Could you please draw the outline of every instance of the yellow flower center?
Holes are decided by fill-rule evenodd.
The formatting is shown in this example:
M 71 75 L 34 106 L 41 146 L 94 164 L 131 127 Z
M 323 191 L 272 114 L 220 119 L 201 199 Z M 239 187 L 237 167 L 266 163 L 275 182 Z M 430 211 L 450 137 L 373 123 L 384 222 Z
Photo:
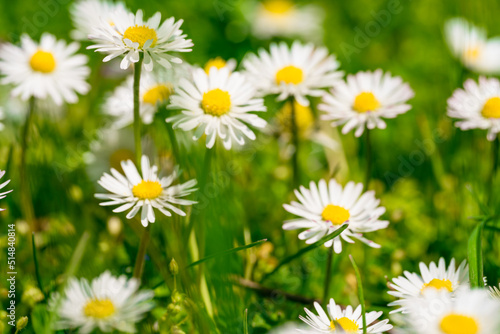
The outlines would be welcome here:
M 464 56 L 465 60 L 467 60 L 471 61 L 475 60 L 479 57 L 480 53 L 480 48 L 478 47 L 471 47 L 466 50 L 465 49 Z
M 500 118 L 500 97 L 492 97 L 486 101 L 481 112 L 482 116 L 486 118 Z
M 99 319 L 103 319 L 112 316 L 115 312 L 115 308 L 112 302 L 108 299 L 91 299 L 84 307 L 84 314 L 88 317 L 96 318 Z
M 159 84 L 151 88 L 143 94 L 143 102 L 146 103 L 153 105 L 162 104 L 166 102 L 172 93 L 173 89 L 172 85 L 168 84 Z
M 292 84 L 296 85 L 302 82 L 303 80 L 303 71 L 299 68 L 295 66 L 291 65 L 284 67 L 277 72 L 276 75 L 276 82 L 279 84 L 283 83 L 288 84 Z
M 153 199 L 154 199 L 160 196 L 163 190 L 163 189 L 160 183 L 156 181 L 146 181 L 142 180 L 139 184 L 135 185 L 132 190 L 134 196 L 142 200 Z
M 356 111 L 360 113 L 368 112 L 369 111 L 373 111 L 379 108 L 380 104 L 376 97 L 375 97 L 373 93 L 369 92 L 363 92 L 356 96 L 353 106 L 353 109 Z
M 285 0 L 268 0 L 263 2 L 263 5 L 266 10 L 271 13 L 277 15 L 281 15 L 286 14 L 292 10 L 293 6 L 293 2 Z
M 222 89 L 217 88 L 204 93 L 201 103 L 201 106 L 205 113 L 215 116 L 220 116 L 226 114 L 230 109 L 231 105 L 231 101 L 230 94 L 226 91 L 220 90 Z
M 211 59 L 205 64 L 204 71 L 208 74 L 211 68 L 214 67 L 218 69 L 220 69 L 226 66 L 226 61 L 220 57 L 215 57 L 217 58 Z
M 56 66 L 56 62 L 54 57 L 52 53 L 40 50 L 37 50 L 31 57 L 30 61 L 30 65 L 33 70 L 44 73 L 50 73 L 54 70 Z
M 463 315 L 457 314 L 452 313 L 443 317 L 440 323 L 440 327 L 444 334 L 474 334 L 478 333 L 479 329 L 478 325 L 475 319 L 471 317 Z
M 340 225 L 344 223 L 350 218 L 350 214 L 349 211 L 342 207 L 336 205 L 328 204 L 323 210 L 321 215 L 324 221 L 329 221 L 334 225 Z
M 353 321 L 345 317 L 341 317 L 343 318 L 336 319 L 335 321 L 332 320 L 330 324 L 330 328 L 333 330 L 337 329 L 336 328 L 335 323 L 336 323 L 345 331 L 343 332 L 352 333 L 356 333 L 359 329 L 358 325 Z
M 299 133 L 303 133 L 305 131 L 310 128 L 314 121 L 314 117 L 312 111 L 310 107 L 303 106 L 296 101 L 294 101 L 295 119 L 296 125 Z M 284 131 L 291 131 L 291 112 L 292 114 L 291 102 L 286 102 L 277 117 L 280 125 Z
M 142 26 L 135 25 L 126 29 L 123 35 L 123 39 L 128 39 L 133 42 L 138 44 L 141 49 L 148 40 L 153 40 L 151 47 L 155 45 L 157 41 L 157 35 L 155 30 L 144 25 Z
M 425 283 L 422 289 L 422 291 L 423 291 L 428 288 L 434 288 L 438 290 L 446 289 L 449 292 L 453 292 L 452 282 L 450 280 L 444 279 L 432 279 L 429 283 Z

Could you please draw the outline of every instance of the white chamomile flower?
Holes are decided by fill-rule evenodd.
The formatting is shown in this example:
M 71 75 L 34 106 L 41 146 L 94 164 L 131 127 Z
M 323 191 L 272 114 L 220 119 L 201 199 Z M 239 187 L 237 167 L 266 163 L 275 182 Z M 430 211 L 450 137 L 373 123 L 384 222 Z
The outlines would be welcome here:
M 228 68 L 217 69 L 212 67 L 208 75 L 203 69 L 198 68 L 193 71 L 193 82 L 182 79 L 176 92 L 171 98 L 169 108 L 182 110 L 181 114 L 168 118 L 166 122 L 173 122 L 173 128 L 179 128 L 185 131 L 195 130 L 193 139 L 198 140 L 204 133 L 206 137 L 206 148 L 212 148 L 218 136 L 221 139 L 225 148 L 229 150 L 232 146 L 233 141 L 240 145 L 244 144 L 247 139 L 256 140 L 255 134 L 245 123 L 257 128 L 263 128 L 267 125 L 264 120 L 251 112 L 264 112 L 266 108 L 263 103 L 263 99 L 255 98 L 255 89 L 245 78 L 241 73 L 235 72 L 230 73 Z
M 415 298 L 409 305 L 408 313 L 406 316 L 409 327 L 404 333 L 419 334 L 491 334 L 500 332 L 500 301 L 491 298 L 486 289 L 477 289 L 471 290 L 465 289 L 458 292 L 454 296 L 441 290 L 430 289 L 425 291 L 422 298 Z
M 304 308 L 307 315 L 306 317 L 300 316 L 298 317 L 311 327 L 321 333 L 363 333 L 363 325 L 361 308 L 361 304 L 355 309 L 349 305 L 343 311 L 340 306 L 336 304 L 333 298 L 332 298 L 327 306 L 328 315 L 323 309 L 319 303 L 315 302 L 314 305 L 318 316 L 306 308 Z M 374 311 L 370 312 L 366 312 L 366 317 L 367 333 L 375 334 L 387 332 L 393 328 L 388 319 L 381 320 L 372 325 L 384 312 L 379 311 Z
M 390 73 L 385 73 L 380 69 L 373 72 L 359 72 L 354 75 L 348 75 L 346 82 L 343 81 L 337 84 L 331 89 L 330 94 L 324 94 L 322 102 L 317 108 L 325 112 L 322 116 L 322 119 L 332 121 L 333 126 L 345 124 L 341 132 L 345 134 L 355 128 L 355 137 L 361 136 L 365 128 L 372 129 L 376 128 L 385 129 L 387 125 L 382 118 L 394 118 L 398 115 L 406 112 L 411 109 L 410 105 L 405 103 L 415 95 L 410 86 L 399 77 L 392 77 Z
M 164 106 L 167 102 L 175 89 L 175 85 L 181 78 L 188 75 L 188 69 L 184 66 L 178 66 L 167 71 L 162 68 L 151 72 L 142 72 L 139 89 L 140 109 L 140 113 L 143 123 L 148 124 L 152 123 L 154 116 L 160 106 Z M 104 112 L 114 118 L 113 128 L 122 128 L 133 123 L 133 75 L 130 75 L 123 84 L 116 88 L 112 95 L 106 100 L 104 107 Z
M 211 68 L 214 67 L 217 69 L 227 68 L 230 71 L 228 72 L 232 72 L 236 69 L 237 63 L 235 59 L 231 59 L 227 60 L 227 61 L 220 57 L 215 57 L 217 58 L 209 59 L 207 62 L 204 67 L 205 73 L 209 74 Z
M 392 290 L 387 293 L 399 299 L 390 303 L 389 306 L 399 306 L 400 308 L 391 312 L 401 312 L 405 313 L 408 309 L 407 305 L 415 298 L 421 297 L 424 290 L 431 288 L 446 291 L 453 293 L 461 289 L 468 288 L 469 281 L 468 266 L 465 259 L 457 269 L 455 266 L 455 259 L 451 260 L 447 269 L 444 258 L 440 258 L 438 264 L 431 262 L 428 267 L 422 262 L 419 264 L 420 270 L 420 275 L 416 273 L 411 273 L 405 270 L 404 275 L 393 279 L 389 286 Z
M 467 68 L 473 71 L 485 74 L 496 74 L 500 73 L 500 37 L 488 39 L 485 30 L 475 26 L 462 18 L 455 18 L 447 21 L 445 25 L 445 37 L 452 54 Z
M 266 1 L 256 3 L 248 18 L 251 24 L 252 32 L 254 36 L 260 39 L 269 39 L 273 37 L 301 37 L 309 40 L 320 41 L 322 38 L 322 25 L 324 18 L 324 13 L 320 7 L 311 4 L 300 6 L 289 0 L 264 0 Z
M 5 191 L 0 193 L 0 199 L 1 199 L 5 198 L 7 194 L 13 191 L 12 188 L 11 190 Z M 8 180 L 0 184 L 0 190 L 6 186 L 8 183 L 9 185 L 10 180 Z M 0 170 L 0 179 L 5 175 L 6 171 L 4 171 Z M 0 208 L 0 211 L 4 211 L 5 209 Z
M 182 63 L 181 59 L 172 55 L 171 52 L 190 52 L 193 45 L 191 39 L 186 39 L 186 35 L 179 29 L 184 20 L 175 21 L 173 17 L 169 18 L 160 25 L 161 19 L 161 13 L 157 12 L 151 18 L 146 21 L 143 20 L 143 14 L 142 10 L 138 10 L 136 14 L 130 13 L 125 14 L 120 11 L 111 13 L 110 20 L 115 24 L 111 26 L 108 22 L 103 21 L 95 28 L 89 38 L 95 39 L 97 44 L 87 47 L 99 52 L 109 53 L 102 61 L 106 62 L 119 56 L 124 55 L 120 65 L 120 69 L 127 69 L 131 63 L 137 63 L 140 59 L 140 53 L 143 53 L 144 60 L 143 63 L 144 67 L 148 72 L 153 69 L 154 63 L 158 63 L 166 68 L 171 68 L 171 63 Z
M 339 67 L 339 63 L 333 55 L 329 55 L 328 50 L 323 47 L 317 47 L 312 44 L 302 44 L 296 41 L 290 48 L 284 43 L 270 45 L 270 53 L 262 49 L 259 51 L 259 55 L 251 54 L 244 60 L 243 64 L 249 79 L 255 86 L 262 95 L 274 94 L 278 94 L 278 100 L 284 100 L 289 97 L 293 97 L 301 104 L 305 106 L 309 106 L 309 101 L 306 96 L 320 96 L 324 93 L 323 88 L 327 88 L 331 87 L 343 76 L 343 72 L 337 71 Z
M 115 277 L 106 271 L 90 283 L 85 279 L 70 278 L 62 296 L 56 294 L 52 297 L 49 304 L 59 315 L 59 319 L 56 324 L 57 329 L 74 329 L 79 328 L 78 332 L 83 334 L 90 333 L 97 329 L 104 332 L 111 332 L 115 330 L 122 332 L 136 332 L 135 326 L 154 306 L 153 302 L 154 292 L 149 290 L 139 290 L 140 285 L 138 279 L 129 279 L 125 276 Z
M 299 202 L 292 201 L 291 204 L 284 204 L 285 210 L 301 218 L 284 221 L 283 230 L 307 229 L 299 234 L 299 240 L 306 240 L 307 244 L 315 243 L 323 237 L 334 232 L 345 224 L 349 227 L 338 236 L 323 244 L 327 247 L 334 247 L 335 253 L 340 253 L 342 249 L 341 238 L 348 243 L 355 243 L 352 238 L 357 239 L 371 247 L 380 248 L 378 244 L 363 237 L 363 233 L 379 230 L 387 227 L 390 222 L 378 219 L 385 211 L 385 207 L 379 206 L 380 200 L 376 199 L 374 191 L 368 191 L 362 194 L 364 184 L 360 183 L 349 182 L 344 188 L 333 179 L 328 183 L 323 179 L 317 184 L 311 181 L 309 190 L 301 185 L 300 190 L 295 190 L 295 194 Z
M 64 102 L 75 103 L 79 100 L 77 94 L 86 94 L 90 87 L 86 80 L 91 70 L 86 66 L 88 59 L 85 55 L 75 54 L 79 47 L 78 43 L 67 44 L 62 40 L 57 40 L 52 34 L 44 33 L 41 38 L 40 43 L 36 43 L 27 35 L 21 35 L 21 47 L 10 44 L 4 44 L 0 49 L 0 72 L 3 76 L 1 83 L 6 84 L 11 84 L 15 86 L 12 91 L 12 96 L 20 96 L 23 101 L 31 97 L 42 99 L 51 98 L 58 106 Z
M 102 206 L 121 205 L 112 212 L 122 212 L 131 209 L 125 218 L 129 219 L 133 218 L 142 208 L 141 217 L 141 224 L 146 227 L 150 223 L 155 223 L 155 217 L 154 209 L 158 210 L 166 216 L 171 216 L 171 211 L 184 217 L 187 214 L 174 205 L 190 205 L 197 202 L 188 200 L 182 198 L 197 190 L 193 187 L 198 183 L 194 179 L 181 184 L 173 185 L 173 183 L 178 177 L 177 170 L 167 177 L 158 177 L 158 167 L 150 165 L 150 162 L 147 156 L 142 156 L 141 163 L 142 177 L 133 162 L 129 160 L 121 162 L 121 166 L 125 174 L 125 176 L 120 173 L 114 168 L 111 169 L 111 174 L 105 173 L 98 182 L 104 189 L 108 190 L 111 194 L 96 194 L 95 197 L 107 201 L 101 203 Z
M 491 296 L 496 299 L 500 300 L 500 291 L 499 287 L 494 286 L 490 286 L 492 287 L 489 287 L 490 292 L 489 290 Z
M 88 37 L 93 31 L 94 27 L 99 26 L 102 22 L 106 22 L 111 26 L 115 25 L 110 15 L 116 11 L 125 16 L 128 11 L 123 2 L 114 2 L 106 0 L 80 0 L 73 3 L 70 8 L 71 19 L 72 19 L 75 29 L 70 32 L 71 37 L 76 40 L 87 41 Z
M 491 141 L 495 139 L 500 131 L 500 83 L 498 79 L 494 78 L 479 77 L 478 84 L 472 79 L 468 79 L 464 84 L 464 89 L 456 89 L 453 94 L 448 100 L 448 116 L 460 120 L 454 124 L 462 130 L 477 129 L 483 129 L 488 130 L 487 139 Z

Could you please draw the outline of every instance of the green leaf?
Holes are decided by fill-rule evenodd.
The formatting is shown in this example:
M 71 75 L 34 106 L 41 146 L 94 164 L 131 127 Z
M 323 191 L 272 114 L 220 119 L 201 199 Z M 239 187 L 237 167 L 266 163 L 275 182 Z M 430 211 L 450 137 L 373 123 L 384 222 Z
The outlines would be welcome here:
M 482 234 L 484 226 L 489 219 L 485 219 L 475 227 L 469 238 L 468 245 L 468 253 L 469 271 L 470 287 L 475 288 L 481 287 L 484 285 L 483 280 L 483 270 L 482 247 Z
M 188 265 L 187 268 L 193 267 L 213 258 L 219 257 L 221 256 L 225 256 L 233 253 L 259 245 L 267 241 L 267 239 L 264 239 L 257 241 L 250 244 L 230 249 L 221 252 L 215 253 L 205 257 L 205 258 L 199 260 Z
M 300 250 L 296 253 L 286 258 L 281 262 L 279 264 L 274 270 L 267 274 L 263 277 L 262 282 L 264 281 L 274 274 L 283 266 L 306 253 L 320 246 L 326 242 L 340 235 L 348 226 L 348 224 L 345 224 L 339 228 L 332 233 L 326 236 L 314 243 Z
M 364 293 L 362 284 L 361 277 L 359 270 L 352 255 L 349 255 L 349 257 L 354 269 L 356 277 L 358 289 L 358 296 L 361 307 L 362 317 L 363 330 L 363 334 L 367 334 L 366 313 L 366 309 L 364 297 Z

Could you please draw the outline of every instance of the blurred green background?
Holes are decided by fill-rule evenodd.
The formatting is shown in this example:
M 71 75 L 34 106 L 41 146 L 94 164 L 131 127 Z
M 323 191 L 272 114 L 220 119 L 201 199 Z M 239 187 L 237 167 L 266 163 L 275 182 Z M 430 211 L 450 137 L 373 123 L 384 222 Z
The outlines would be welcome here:
M 462 16 L 487 29 L 489 36 L 500 35 L 497 17 L 500 12 L 500 3 L 492 0 L 472 1 L 384 1 L 380 0 L 332 1 L 313 1 L 325 10 L 324 44 L 337 56 L 345 73 L 381 68 L 403 77 L 416 93 L 411 111 L 388 122 L 387 130 L 372 130 L 374 177 L 370 185 L 387 209 L 384 218 L 391 222 L 388 229 L 368 234 L 368 238 L 382 245 L 382 249 L 372 249 L 360 243 L 345 246 L 342 254 L 334 256 L 333 277 L 330 295 L 342 304 L 357 304 L 355 276 L 347 255 L 353 254 L 361 268 L 368 308 L 389 311 L 386 281 L 406 270 L 417 271 L 419 262 L 437 261 L 442 255 L 448 262 L 453 256 L 460 262 L 466 257 L 468 236 L 478 222 L 468 217 L 482 215 L 477 201 L 485 202 L 492 163 L 492 146 L 483 130 L 460 132 L 446 115 L 446 101 L 467 77 L 477 78 L 476 74 L 466 73 L 448 51 L 443 35 L 443 24 L 447 18 Z M 209 261 L 203 266 L 214 307 L 213 319 L 206 315 L 196 286 L 198 270 L 183 270 L 179 278 L 180 289 L 192 303 L 183 303 L 172 312 L 171 290 L 162 282 L 165 275 L 172 281 L 167 269 L 168 262 L 174 256 L 182 268 L 190 262 L 182 232 L 184 220 L 161 218 L 152 227 L 153 242 L 158 252 L 156 259 L 148 258 L 143 285 L 157 290 L 157 308 L 139 326 L 139 333 L 148 333 L 157 319 L 167 328 L 177 324 L 186 332 L 243 333 L 244 311 L 248 309 L 249 333 L 263 333 L 290 320 L 296 321 L 306 305 L 288 300 L 278 293 L 270 296 L 235 285 L 234 278 L 246 276 L 256 283 L 281 260 L 305 245 L 296 238 L 297 233 L 280 229 L 283 221 L 290 217 L 281 206 L 294 198 L 290 178 L 291 171 L 282 137 L 271 133 L 258 133 L 256 142 L 239 151 L 218 150 L 211 174 L 212 192 L 204 195 L 198 209 L 206 226 L 208 254 L 267 238 L 269 244 Z M 90 55 L 92 91 L 75 105 L 70 105 L 53 118 L 41 113 L 36 115 L 32 131 L 28 161 L 35 210 L 41 229 L 36 235 L 43 284 L 47 291 L 55 290 L 84 231 L 91 235 L 76 276 L 92 278 L 107 269 L 116 274 L 131 272 L 137 250 L 139 226 L 120 215 L 114 218 L 110 209 L 100 207 L 94 197 L 97 185 L 91 170 L 105 171 L 112 162 L 109 150 L 89 166 L 85 158 L 96 141 L 105 147 L 108 137 L 98 131 L 104 120 L 101 109 L 105 97 L 123 79 L 118 70 L 109 74 L 101 63 L 102 55 L 87 51 L 83 42 L 81 52 Z M 268 47 L 269 43 L 252 37 L 242 8 L 247 8 L 247 2 L 223 0 L 146 1 L 130 0 L 124 3 L 134 11 L 142 7 L 147 17 L 160 10 L 165 18 L 171 16 L 184 19 L 183 29 L 195 44 L 192 52 L 184 55 L 187 62 L 200 65 L 214 57 L 242 59 L 247 52 Z M 29 229 L 21 219 L 18 166 L 20 132 L 25 105 L 8 102 L 8 87 L 3 87 L 1 100 L 8 115 L 7 129 L 0 133 L 0 169 L 6 169 L 14 192 L 1 202 L 2 220 L 0 264 L 6 263 L 7 224 L 17 221 L 18 316 L 30 315 L 29 334 L 43 317 L 45 307 L 35 280 Z M 316 126 L 340 143 L 341 149 L 331 150 L 304 137 L 300 155 L 302 185 L 330 176 L 339 167 L 336 177 L 343 183 L 352 180 L 363 182 L 366 148 L 362 139 L 343 134 L 318 121 Z M 27 32 L 36 40 L 45 31 L 67 40 L 72 27 L 67 0 L 2 1 L 0 5 L 0 40 L 18 43 L 20 33 Z M 327 252 L 323 246 L 288 264 L 262 285 L 317 300 L 322 298 Z M 162 110 L 146 131 L 151 142 L 149 152 L 158 156 L 157 161 L 168 170 L 172 157 L 164 119 L 171 112 Z M 204 143 L 191 143 L 189 136 L 178 131 L 182 157 L 177 162 L 184 171 L 183 179 L 199 176 L 203 169 Z M 488 229 L 485 233 L 485 273 L 490 284 L 498 284 L 500 277 L 500 240 Z M 373 37 L 366 37 L 366 27 L 379 14 L 391 6 L 398 9 Z M 273 124 L 279 105 L 269 97 L 266 118 Z M 494 177 L 492 209 L 499 205 L 498 179 Z M 1 304 L 6 307 L 6 282 L 1 281 Z

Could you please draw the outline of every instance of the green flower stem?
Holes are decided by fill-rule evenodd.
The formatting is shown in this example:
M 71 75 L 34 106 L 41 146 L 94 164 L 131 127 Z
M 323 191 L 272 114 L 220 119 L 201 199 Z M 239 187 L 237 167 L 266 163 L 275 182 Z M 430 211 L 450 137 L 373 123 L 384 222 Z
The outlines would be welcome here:
M 328 298 L 329 294 L 329 290 L 331 279 L 332 266 L 333 258 L 333 243 L 332 245 L 328 251 L 327 265 L 326 269 L 324 286 L 323 303 L 327 303 Z
M 20 173 L 21 202 L 24 217 L 30 226 L 33 231 L 37 231 L 38 227 L 35 218 L 33 205 L 29 183 L 28 178 L 26 162 L 26 158 L 28 146 L 29 134 L 33 116 L 35 105 L 35 98 L 31 97 L 29 101 L 29 106 L 27 112 L 26 119 L 21 135 L 21 150 Z
M 141 74 L 143 59 L 143 53 L 139 53 L 139 61 L 134 64 L 134 70 L 133 93 L 133 101 L 134 105 L 133 109 L 134 117 L 134 138 L 135 142 L 136 164 L 138 169 L 140 172 L 141 166 L 142 149 L 141 136 L 141 124 L 142 122 L 140 114 L 140 96 L 139 94 Z
M 35 239 L 35 234 L 36 233 L 32 232 L 32 246 L 33 258 L 35 266 L 35 271 L 37 283 L 40 290 L 44 296 L 46 302 L 47 300 L 48 302 L 48 297 L 43 287 L 43 286 L 40 273 L 38 260 L 37 257 L 37 253 Z
M 176 138 L 175 133 L 172 127 L 172 125 L 165 122 L 166 127 L 169 138 L 170 139 L 171 147 L 176 164 L 179 164 L 180 162 L 180 156 L 177 139 Z
M 366 128 L 365 138 L 366 148 L 365 146 L 366 154 L 366 162 L 365 160 L 366 168 L 365 180 L 364 187 L 365 185 L 365 190 L 368 189 L 370 180 L 371 180 L 372 170 L 372 152 L 370 136 L 370 130 Z
M 352 255 L 349 255 L 349 257 L 354 269 L 356 277 L 358 289 L 358 296 L 359 302 L 361 306 L 362 316 L 363 334 L 367 334 L 366 314 L 366 310 L 362 282 L 360 273 L 355 261 Z
M 292 142 L 294 149 L 291 162 L 292 163 L 293 177 L 293 186 L 297 188 L 300 184 L 300 174 L 298 158 L 299 150 L 299 137 L 296 119 L 295 101 L 294 97 L 289 97 L 289 101 L 291 105 L 291 116 L 290 118 L 291 122 L 291 126 Z
M 494 194 L 493 193 L 493 189 L 494 189 L 493 185 L 494 179 L 498 169 L 498 162 L 499 156 L 500 142 L 499 138 L 497 136 L 492 144 L 492 155 L 491 153 L 492 159 L 491 157 L 492 163 L 492 168 L 489 176 L 488 183 L 488 204 L 492 204 Z
M 144 267 L 144 263 L 146 252 L 150 238 L 150 224 L 147 224 L 149 225 L 145 228 L 141 237 L 139 248 L 136 259 L 134 268 L 133 277 L 139 279 L 143 278 L 142 277 Z

